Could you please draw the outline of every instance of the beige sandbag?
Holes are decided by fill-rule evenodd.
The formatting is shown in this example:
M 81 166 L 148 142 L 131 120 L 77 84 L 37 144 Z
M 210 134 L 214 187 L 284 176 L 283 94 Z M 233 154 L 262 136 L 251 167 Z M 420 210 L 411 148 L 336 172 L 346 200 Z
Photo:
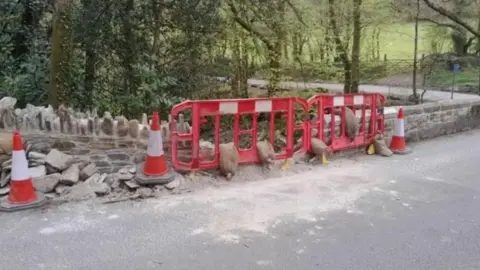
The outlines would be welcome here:
M 13 148 L 12 135 L 9 133 L 0 133 L 0 154 L 11 154 Z
M 355 115 L 351 109 L 347 107 L 345 107 L 345 133 L 350 140 L 353 141 L 359 128 L 359 124 L 358 123 Z M 342 118 L 341 110 L 340 108 L 336 109 L 335 110 L 335 114 L 341 116 Z
M 346 134 L 350 139 L 352 142 L 355 138 L 356 134 L 359 127 L 357 126 L 359 126 L 355 115 L 351 109 L 347 107 L 345 107 L 345 118 L 346 126 L 345 130 Z
M 316 156 L 309 161 L 311 162 L 317 158 L 322 162 L 322 164 L 326 163 L 327 145 L 322 141 L 317 138 L 312 138 L 311 141 L 311 152 Z
M 393 153 L 388 147 L 385 139 L 383 135 L 378 134 L 375 138 L 374 144 L 375 148 L 375 153 L 378 155 L 382 156 L 389 157 L 393 155 Z
M 219 146 L 220 172 L 225 176 L 226 176 L 227 180 L 230 180 L 236 172 L 238 168 L 239 158 L 238 150 L 237 149 L 233 142 L 229 142 L 231 143 L 221 144 Z
M 270 142 L 266 140 L 262 140 L 264 141 L 258 141 L 257 144 L 257 152 L 260 160 L 262 164 L 264 164 L 269 170 L 274 163 L 275 157 L 275 155 L 274 148 Z

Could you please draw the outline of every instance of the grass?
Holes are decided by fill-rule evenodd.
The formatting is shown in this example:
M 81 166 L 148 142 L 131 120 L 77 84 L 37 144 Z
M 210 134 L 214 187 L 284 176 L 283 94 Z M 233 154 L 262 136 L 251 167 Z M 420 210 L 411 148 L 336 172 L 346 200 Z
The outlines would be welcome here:
M 408 24 L 388 24 L 378 27 L 380 30 L 380 54 L 382 57 L 386 54 L 388 59 L 413 59 L 414 45 L 414 23 Z M 432 53 L 432 34 L 431 29 L 432 25 L 427 23 L 419 24 L 418 57 L 422 54 L 427 54 Z M 450 47 L 448 35 L 443 38 L 435 37 L 435 40 L 441 52 L 447 51 Z M 362 50 L 368 49 L 368 41 L 363 43 Z M 368 29 L 364 35 L 369 36 L 369 31 Z
M 480 82 L 480 69 L 468 69 L 458 73 L 454 74 L 453 72 L 445 70 L 439 70 L 434 72 L 427 77 L 426 80 L 427 85 L 437 86 L 441 86 L 452 85 L 454 76 L 455 76 L 455 85 L 461 86 L 474 85 L 478 85 Z

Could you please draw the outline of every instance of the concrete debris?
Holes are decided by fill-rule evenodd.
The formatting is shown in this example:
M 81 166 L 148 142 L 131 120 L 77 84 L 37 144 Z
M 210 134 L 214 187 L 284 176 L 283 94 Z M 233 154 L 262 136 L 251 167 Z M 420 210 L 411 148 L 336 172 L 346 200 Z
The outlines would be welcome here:
M 98 171 L 96 166 L 95 163 L 90 163 L 80 171 L 80 178 L 81 180 L 85 180 L 92 176 L 94 174 Z
M 58 171 L 62 171 L 68 168 L 71 164 L 73 160 L 73 157 L 62 152 L 56 149 L 52 149 L 49 153 L 45 158 L 46 165 L 47 164 Z
M 110 193 L 110 187 L 108 184 L 104 183 L 101 183 L 94 186 L 94 193 L 98 196 L 102 196 L 106 195 Z
M 132 189 L 136 189 L 140 187 L 140 186 L 133 178 L 132 180 L 126 181 L 124 183 L 128 188 Z
M 130 173 L 123 174 L 119 173 L 117 173 L 116 176 L 117 179 L 121 181 L 127 181 L 133 179 L 134 175 Z
M 70 187 L 65 185 L 59 184 L 55 189 L 55 193 L 61 196 L 64 195 L 68 194 L 69 193 L 71 189 Z
M 136 190 L 136 194 L 140 196 L 140 198 L 149 198 L 154 196 L 153 194 L 153 190 L 151 188 L 143 187 Z
M 60 183 L 66 185 L 71 186 L 75 184 L 79 181 L 79 175 L 80 171 L 78 165 L 79 164 L 72 164 L 69 168 L 62 173 L 62 177 L 60 181 Z
M 10 182 L 11 178 L 11 174 L 9 169 L 5 169 L 7 170 L 2 170 L 1 174 L 0 175 L 0 188 L 4 187 Z
M 93 184 L 97 184 L 101 183 L 100 181 L 104 182 L 102 181 L 105 179 L 102 179 L 102 175 L 99 174 L 99 173 L 95 173 L 91 176 L 86 180 L 85 179 L 85 183 L 93 185 Z
M 40 166 L 28 168 L 28 172 L 31 177 L 35 178 L 45 176 L 47 174 L 46 167 L 43 165 Z
M 55 173 L 53 174 L 47 175 L 39 177 L 33 178 L 33 185 L 36 190 L 44 193 L 48 193 L 53 191 L 60 181 L 61 177 L 62 177 L 60 173 Z
M 0 196 L 3 196 L 9 194 L 10 190 L 10 188 L 8 187 L 3 187 L 5 188 L 0 188 Z
M 165 185 L 165 188 L 169 190 L 172 190 L 179 187 L 181 183 L 180 179 L 177 177 L 172 181 L 170 182 Z

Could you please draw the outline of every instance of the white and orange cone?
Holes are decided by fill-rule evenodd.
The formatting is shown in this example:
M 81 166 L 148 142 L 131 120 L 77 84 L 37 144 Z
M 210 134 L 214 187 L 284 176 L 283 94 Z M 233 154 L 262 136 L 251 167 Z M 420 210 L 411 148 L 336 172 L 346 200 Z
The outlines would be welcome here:
M 394 154 L 407 154 L 411 152 L 411 150 L 407 148 L 406 144 L 404 128 L 405 127 L 404 116 L 403 108 L 399 108 L 399 109 L 396 121 L 395 119 L 394 132 L 390 145 L 390 148 Z
M 174 179 L 174 175 L 171 172 L 164 155 L 162 133 L 161 135 L 159 116 L 157 112 L 154 112 L 152 115 L 151 126 L 149 134 L 149 138 L 147 150 L 147 154 L 144 163 L 139 165 L 144 167 L 142 170 L 137 170 L 136 180 L 140 184 L 144 185 L 161 184 L 165 184 L 172 181 Z
M 0 204 L 0 211 L 9 212 L 34 208 L 40 206 L 45 202 L 45 198 L 43 194 L 39 192 L 36 192 L 33 186 L 32 178 L 29 174 L 28 167 L 28 163 L 23 146 L 22 139 L 19 132 L 15 131 L 13 135 L 12 167 L 11 173 L 10 192 L 6 200 Z

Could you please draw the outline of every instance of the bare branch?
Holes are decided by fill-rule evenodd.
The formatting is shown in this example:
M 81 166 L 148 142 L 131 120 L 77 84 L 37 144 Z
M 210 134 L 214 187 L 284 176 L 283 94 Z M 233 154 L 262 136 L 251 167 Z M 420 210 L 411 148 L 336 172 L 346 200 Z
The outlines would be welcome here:
M 429 0 L 423 0 L 426 5 L 433 10 L 437 12 L 441 15 L 447 18 L 456 23 L 464 28 L 469 32 L 477 37 L 480 37 L 480 32 L 476 30 L 471 26 L 458 17 L 457 15 L 450 11 L 444 8 L 433 3 Z

